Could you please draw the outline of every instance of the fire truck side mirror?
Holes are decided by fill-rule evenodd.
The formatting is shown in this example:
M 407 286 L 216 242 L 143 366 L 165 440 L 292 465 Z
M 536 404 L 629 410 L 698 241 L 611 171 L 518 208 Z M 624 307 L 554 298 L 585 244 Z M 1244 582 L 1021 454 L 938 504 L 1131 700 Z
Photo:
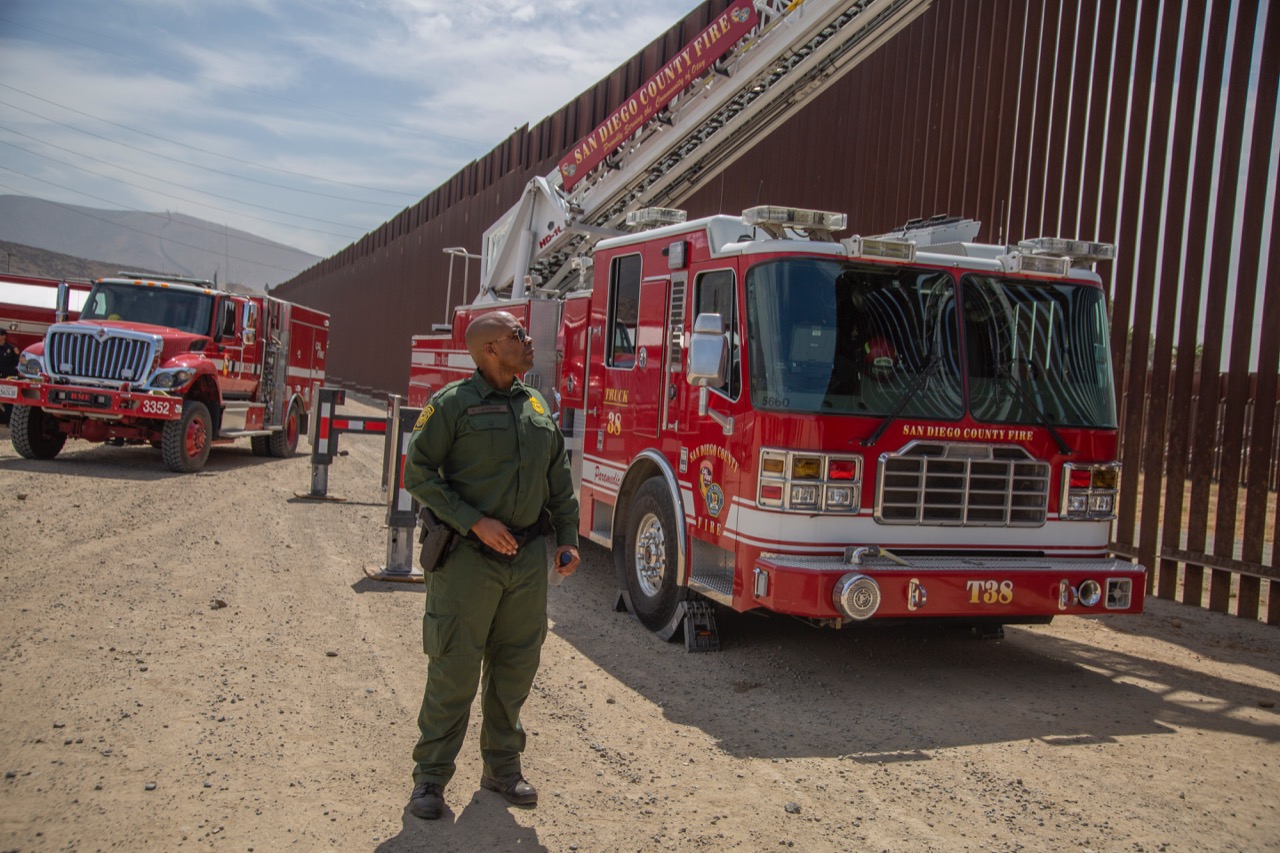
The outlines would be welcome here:
M 258 312 L 256 303 L 251 302 L 245 302 L 241 327 L 241 340 L 244 346 L 252 346 L 256 340 L 256 331 Z
M 688 364 L 686 379 L 690 385 L 700 385 L 718 387 L 724 383 L 727 364 L 728 349 L 722 316 L 717 313 L 702 313 L 696 317 L 690 338 Z

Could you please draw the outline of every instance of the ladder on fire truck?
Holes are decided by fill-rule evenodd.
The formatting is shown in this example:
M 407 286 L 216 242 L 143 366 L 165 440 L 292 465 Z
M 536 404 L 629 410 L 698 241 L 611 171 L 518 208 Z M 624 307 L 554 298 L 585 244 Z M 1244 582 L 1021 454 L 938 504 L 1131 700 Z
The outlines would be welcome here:
M 585 266 L 580 262 L 599 240 L 622 233 L 628 213 L 646 207 L 674 207 L 748 150 L 924 12 L 933 0 L 739 0 L 650 81 L 657 92 L 660 82 L 677 78 L 681 56 L 708 44 L 731 23 L 755 22 L 702 75 L 654 109 L 645 122 L 584 175 L 572 174 L 567 183 L 563 169 L 529 181 L 519 201 L 483 235 L 478 302 L 556 295 L 573 289 Z M 644 107 L 646 87 L 626 107 Z

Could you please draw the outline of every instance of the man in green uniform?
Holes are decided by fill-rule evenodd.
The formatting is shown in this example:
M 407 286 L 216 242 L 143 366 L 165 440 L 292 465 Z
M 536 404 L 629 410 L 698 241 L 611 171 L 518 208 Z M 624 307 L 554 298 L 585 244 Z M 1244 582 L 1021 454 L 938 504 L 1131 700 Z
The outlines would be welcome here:
M 546 399 L 518 379 L 533 366 L 534 346 L 517 319 L 503 310 L 476 317 L 466 329 L 466 345 L 478 369 L 469 379 L 449 384 L 432 396 L 416 423 L 404 469 L 404 488 L 463 536 L 438 571 L 427 573 L 423 645 L 430 662 L 419 720 L 420 738 L 413 752 L 415 784 L 408 809 L 419 818 L 437 819 L 444 810 L 443 789 L 454 775 L 478 682 L 482 682 L 481 785 L 520 805 L 535 806 L 538 793 L 523 777 L 519 758 L 526 742 L 519 715 L 533 682 L 547 628 L 546 611 L 548 576 L 544 535 L 555 535 L 557 572 L 571 575 L 578 567 L 578 509 L 562 434 L 550 415 Z

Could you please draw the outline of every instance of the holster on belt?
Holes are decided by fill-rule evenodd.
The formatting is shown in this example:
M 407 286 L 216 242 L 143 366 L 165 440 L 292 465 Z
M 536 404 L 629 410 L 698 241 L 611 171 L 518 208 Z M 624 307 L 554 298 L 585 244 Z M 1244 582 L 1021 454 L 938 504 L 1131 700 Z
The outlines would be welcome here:
M 421 548 L 418 562 L 425 573 L 430 573 L 439 569 L 447 556 L 456 545 L 459 535 L 455 529 L 439 520 L 432 510 L 424 506 L 418 511 L 421 524 L 420 538 Z

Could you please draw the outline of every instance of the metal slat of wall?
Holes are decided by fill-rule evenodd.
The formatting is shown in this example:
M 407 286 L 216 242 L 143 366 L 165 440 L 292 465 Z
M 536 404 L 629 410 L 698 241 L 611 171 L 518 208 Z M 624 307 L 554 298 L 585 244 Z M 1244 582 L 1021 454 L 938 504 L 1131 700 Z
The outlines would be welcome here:
M 1181 272 L 1183 284 L 1179 346 L 1180 360 L 1175 388 L 1175 412 L 1188 414 L 1172 420 L 1165 481 L 1168 525 L 1164 548 L 1178 548 L 1183 525 L 1181 510 L 1183 493 L 1188 476 L 1194 480 L 1198 459 L 1211 444 L 1194 441 L 1202 407 L 1213 406 L 1216 425 L 1216 392 L 1212 404 L 1206 400 L 1199 385 L 1206 370 L 1197 371 L 1194 355 L 1199 345 L 1198 321 L 1201 316 L 1202 285 L 1208 250 L 1202 235 L 1208 234 L 1214 172 L 1213 154 L 1219 114 L 1218 98 L 1205 98 L 1201 106 L 1192 175 L 1187 234 L 1194 235 Z M 1207 92 L 1220 92 L 1225 74 L 1221 59 L 1226 55 L 1230 16 L 1230 0 L 1217 0 L 1210 9 L 1208 30 L 1203 50 L 1203 70 L 1199 88 Z M 1208 513 L 1207 492 L 1198 495 L 1193 487 L 1188 500 L 1187 548 L 1203 553 Z M 1202 604 L 1203 565 L 1188 563 L 1184 566 L 1182 601 L 1195 606 Z M 1207 368 L 1210 362 L 1203 360 L 1199 366 Z M 1171 515 L 1176 502 L 1178 515 Z M 1212 465 L 1212 458 L 1202 464 Z
M 1072 23 L 1070 98 L 1067 104 L 1067 119 L 1060 135 L 1067 141 L 1060 174 L 1056 176 L 1058 204 L 1054 233 L 1069 237 L 1093 237 L 1080 231 L 1079 214 L 1082 204 L 1083 163 L 1090 140 L 1090 129 L 1088 113 L 1091 75 L 1096 71 L 1091 61 L 1098 9 L 1096 0 L 1086 0 L 1077 5 L 1075 19 Z
M 1149 402 L 1146 408 L 1147 427 L 1141 445 L 1127 448 L 1124 458 L 1129 461 L 1135 479 L 1141 472 L 1144 491 L 1141 520 L 1138 532 L 1139 558 L 1144 566 L 1156 567 L 1162 466 L 1164 453 L 1164 426 L 1167 420 L 1168 390 L 1171 367 L 1173 307 L 1176 302 L 1176 281 L 1162 281 L 1153 273 L 1158 269 L 1160 241 L 1154 238 L 1164 212 L 1170 222 L 1179 218 L 1169 213 L 1173 206 L 1163 197 L 1172 117 L 1173 82 L 1177 66 L 1180 26 L 1174 5 L 1166 9 L 1160 30 L 1150 99 L 1148 137 L 1151 141 L 1143 161 L 1146 178 L 1141 197 L 1142 234 L 1147 235 L 1135 248 L 1137 274 L 1133 329 L 1133 343 L 1128 382 L 1135 405 L 1126 411 L 1126 423 L 1142 424 L 1143 408 L 1140 402 L 1146 393 Z M 1165 337 L 1157 337 L 1149 371 L 1145 331 L 1152 328 L 1152 310 L 1157 298 L 1157 284 L 1161 303 L 1169 309 L 1157 315 Z M 1148 590 L 1152 590 L 1155 572 L 1148 573 Z
M 1169 430 L 1166 440 L 1163 425 L 1148 419 L 1148 450 L 1144 464 L 1144 481 L 1152 484 L 1163 478 L 1165 501 L 1161 550 L 1181 548 L 1182 514 L 1186 465 L 1188 419 L 1178 413 L 1190 412 L 1200 289 L 1198 274 L 1193 281 L 1184 279 L 1183 254 L 1188 250 L 1199 256 L 1194 246 L 1187 246 L 1182 239 L 1182 230 L 1189 200 L 1194 206 L 1191 180 L 1170 181 L 1170 195 L 1165 204 L 1169 212 L 1164 231 L 1164 255 L 1160 267 L 1161 297 L 1154 364 L 1166 379 L 1170 375 L 1160 366 L 1173 360 L 1173 322 L 1180 293 L 1182 301 L 1182 325 L 1178 338 L 1178 360 L 1168 366 L 1175 374 L 1172 382 L 1153 382 L 1153 399 L 1170 398 L 1170 384 L 1173 388 L 1169 409 Z M 1180 86 L 1171 133 L 1173 168 L 1180 171 L 1193 163 L 1197 86 Z M 1187 15 L 1183 35 L 1182 79 L 1199 81 L 1202 76 L 1202 50 L 1207 16 Z M 1156 595 L 1173 600 L 1177 594 L 1178 562 L 1163 558 L 1157 563 L 1147 563 L 1153 569 Z M 1144 503 L 1142 523 L 1144 548 L 1149 527 L 1153 533 L 1156 523 Z M 1225 29 L 1225 15 L 1219 24 Z
M 1126 149 L 1134 155 L 1128 158 L 1122 181 L 1121 214 L 1117 229 L 1117 241 L 1127 241 L 1131 251 L 1120 254 L 1115 265 L 1116 298 L 1112 315 L 1113 352 L 1122 354 L 1117 376 L 1122 377 L 1126 403 L 1121 414 L 1120 461 L 1131 460 L 1122 470 L 1122 498 L 1114 533 L 1116 540 L 1131 547 L 1135 542 L 1135 516 L 1142 434 L 1143 404 L 1149 339 L 1144 325 L 1140 333 L 1130 335 L 1130 316 L 1135 289 L 1146 292 L 1138 294 L 1139 310 L 1151 300 L 1150 279 L 1138 276 L 1137 259 L 1146 244 L 1139 229 L 1143 206 L 1144 171 L 1140 166 L 1147 140 L 1148 118 L 1147 105 L 1152 84 L 1153 70 L 1150 58 L 1155 57 L 1160 8 L 1155 4 L 1143 4 L 1138 20 L 1134 54 L 1139 61 L 1134 62 L 1128 112 Z
M 1228 223 L 1232 222 L 1236 205 L 1245 124 L 1249 76 L 1257 9 L 1255 4 L 1243 3 L 1237 9 L 1236 28 L 1227 83 L 1222 146 L 1218 152 L 1218 190 L 1213 216 L 1215 221 L 1214 236 L 1208 263 L 1208 286 L 1205 315 L 1205 340 L 1203 364 L 1212 368 L 1202 373 L 1201 399 L 1204 404 L 1198 414 L 1197 431 L 1201 438 L 1215 433 L 1215 402 L 1219 400 L 1221 392 L 1218 374 L 1212 367 L 1220 364 L 1222 339 L 1225 330 L 1226 300 L 1234 251 L 1234 233 Z M 1213 556 L 1230 558 L 1234 556 L 1236 507 L 1234 490 L 1239 481 L 1238 459 L 1242 446 L 1239 430 L 1228 427 L 1223 434 L 1221 448 L 1227 462 L 1220 474 L 1220 497 L 1223 485 L 1233 490 L 1231 501 L 1219 499 L 1216 503 Z M 1226 613 L 1230 602 L 1230 572 L 1210 568 L 1210 609 Z M 1208 507 L 1212 475 L 1210 458 L 1202 465 L 1197 461 L 1193 468 L 1193 507 L 1199 504 Z M 1228 397 L 1228 411 L 1232 409 L 1232 399 Z
M 1280 72 L 1280 16 L 1274 6 L 1268 14 L 1262 46 L 1247 185 L 1239 244 L 1239 259 L 1231 372 L 1238 371 L 1248 380 L 1248 360 L 1252 326 L 1266 208 L 1276 189 L 1269 174 L 1276 107 L 1276 82 Z M 1249 433 L 1245 512 L 1242 534 L 1242 559 L 1249 563 L 1262 563 L 1268 499 L 1267 462 L 1271 456 L 1276 394 L 1277 331 L 1280 327 L 1280 305 L 1276 305 L 1275 274 L 1264 283 L 1262 340 L 1258 341 L 1258 370 L 1252 395 L 1246 387 L 1243 395 L 1252 402 L 1252 417 L 1246 429 Z M 1261 597 L 1261 582 L 1256 576 L 1240 576 L 1236 611 L 1242 616 L 1257 619 Z M 1273 302 L 1270 315 L 1264 308 L 1267 301 Z M 1270 259 L 1280 258 L 1272 252 Z

